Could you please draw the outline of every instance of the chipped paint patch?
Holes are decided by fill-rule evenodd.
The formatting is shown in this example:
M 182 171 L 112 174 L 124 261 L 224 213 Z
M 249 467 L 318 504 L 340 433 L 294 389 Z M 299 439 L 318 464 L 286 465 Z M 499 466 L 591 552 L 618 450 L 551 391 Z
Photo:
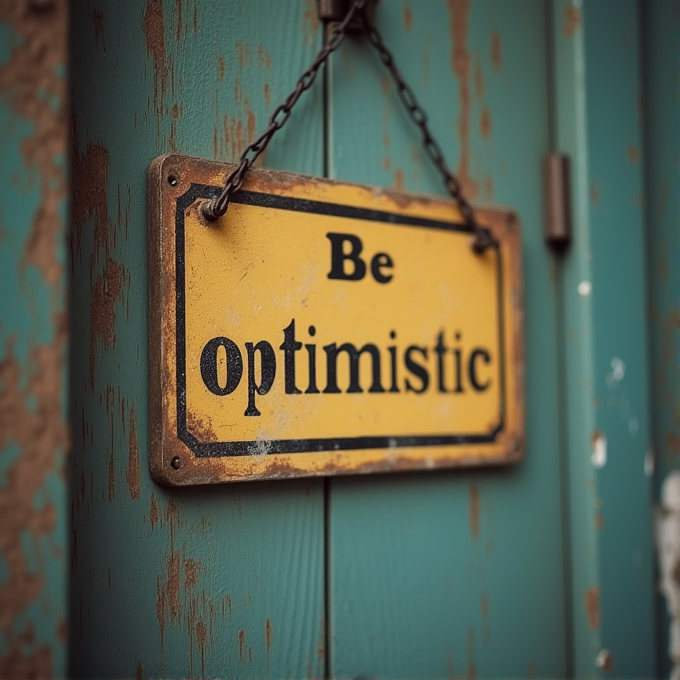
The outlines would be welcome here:
M 66 486 L 63 478 L 64 456 L 69 442 L 63 402 L 64 363 L 67 323 L 64 311 L 64 221 L 68 168 L 64 162 L 68 136 L 65 72 L 68 18 L 68 8 L 65 0 L 56 0 L 41 12 L 33 11 L 31 2 L 0 2 L 0 112 L 4 155 L 0 168 L 2 216 L 8 221 L 0 227 L 2 243 L 3 301 L 0 307 L 0 513 L 0 678 L 52 677 L 65 675 L 65 544 Z
M 598 469 L 604 468 L 607 462 L 607 441 L 606 437 L 603 433 L 596 431 L 592 439 L 591 448 L 591 461 L 594 467 Z
M 614 357 L 611 362 L 611 372 L 606 375 L 605 380 L 609 388 L 615 387 L 622 381 L 625 376 L 626 367 L 624 361 L 618 357 Z
M 593 630 L 598 628 L 600 624 L 600 586 L 589 588 L 586 592 L 585 600 L 586 604 L 586 610 L 589 627 Z
M 663 482 L 661 490 L 661 505 L 657 510 L 655 520 L 656 528 L 657 559 L 659 571 L 659 590 L 665 599 L 669 622 L 669 640 L 668 655 L 673 665 L 671 677 L 675 679 L 680 678 L 680 471 L 673 471 L 667 475 Z
M 583 297 L 587 297 L 591 294 L 592 290 L 592 285 L 590 281 L 584 280 L 579 283 L 577 289 L 579 295 Z

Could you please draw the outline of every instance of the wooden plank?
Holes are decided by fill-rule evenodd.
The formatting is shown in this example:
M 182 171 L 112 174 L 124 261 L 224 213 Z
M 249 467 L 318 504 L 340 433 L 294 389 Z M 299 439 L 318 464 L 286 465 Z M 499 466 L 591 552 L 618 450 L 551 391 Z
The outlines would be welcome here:
M 0 678 L 65 677 L 67 673 L 67 643 L 68 485 L 65 476 L 68 443 L 66 369 L 68 354 L 66 307 L 66 247 L 68 196 L 68 1 L 56 0 L 42 8 L 35 4 L 0 2 L 0 504 Z
M 645 228 L 648 235 L 647 269 L 650 283 L 651 334 L 652 436 L 655 457 L 655 497 L 660 510 L 657 516 L 658 584 L 665 602 L 657 609 L 656 647 L 658 663 L 657 677 L 669 677 L 680 672 L 680 640 L 676 634 L 680 614 L 676 606 L 680 585 L 675 575 L 680 553 L 680 515 L 677 496 L 680 461 L 680 360 L 680 233 L 678 226 L 680 219 L 680 174 L 677 161 L 680 150 L 680 103 L 676 94 L 680 71 L 676 57 L 680 40 L 680 3 L 655 0 L 640 4 L 642 28 L 643 81 L 645 88 L 645 205 L 648 213 Z
M 639 13 L 641 5 L 633 0 L 577 3 L 563 0 L 552 2 L 552 39 L 555 57 L 555 144 L 573 159 L 574 238 L 560 274 L 564 341 L 564 377 L 569 527 L 574 676 L 655 677 L 654 589 L 651 504 L 652 475 L 646 294 L 645 229 L 643 190 Z
M 565 677 L 567 668 L 561 502 L 556 295 L 554 261 L 543 243 L 541 161 L 549 146 L 545 23 L 544 4 L 538 1 L 421 3 L 387 0 L 378 4 L 377 22 L 396 61 L 423 104 L 450 163 L 473 201 L 512 206 L 522 221 L 525 271 L 527 448 L 525 460 L 515 469 L 462 474 L 449 472 L 364 479 L 340 479 L 330 482 L 329 517 L 331 664 L 333 677 Z M 406 117 L 379 59 L 358 39 L 334 56 L 330 81 L 330 170 L 333 178 L 441 194 L 441 181 L 421 150 L 417 131 Z
M 80 677 L 268 677 L 314 677 L 324 673 L 323 520 L 322 483 L 314 480 L 228 489 L 169 490 L 153 483 L 148 471 L 149 454 L 147 317 L 146 172 L 151 160 L 162 153 L 176 152 L 233 161 L 264 125 L 274 105 L 286 95 L 318 49 L 320 37 L 312 2 L 130 1 L 101 0 L 75 4 L 73 12 L 74 212 L 72 283 L 73 497 L 71 627 L 71 674 Z M 316 175 L 322 171 L 322 107 L 318 92 L 309 92 L 267 152 L 267 164 Z

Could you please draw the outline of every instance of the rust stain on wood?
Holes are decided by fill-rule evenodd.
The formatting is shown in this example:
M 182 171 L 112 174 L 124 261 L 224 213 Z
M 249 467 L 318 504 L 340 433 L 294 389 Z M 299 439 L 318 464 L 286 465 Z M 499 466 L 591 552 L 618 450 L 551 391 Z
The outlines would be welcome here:
M 586 610 L 589 626 L 592 629 L 597 629 L 600 624 L 600 587 L 596 586 L 587 590 L 585 596 Z
M 317 4 L 317 0 L 304 0 L 303 25 L 302 30 L 304 42 L 311 45 L 316 41 L 319 27 L 319 22 Z
M 36 646 L 30 621 L 20 631 L 14 626 L 30 605 L 38 600 L 45 585 L 45 565 L 40 563 L 37 570 L 32 568 L 22 547 L 21 536 L 28 535 L 34 543 L 50 536 L 57 522 L 57 508 L 51 500 L 37 509 L 33 503 L 48 474 L 55 470 L 57 452 L 68 446 L 68 431 L 61 417 L 60 385 L 62 370 L 62 345 L 65 338 L 65 323 L 60 317 L 56 324 L 57 336 L 52 345 L 33 347 L 27 363 L 34 368 L 27 372 L 15 357 L 12 344 L 6 344 L 4 357 L 0 362 L 0 449 L 5 449 L 12 443 L 22 452 L 6 470 L 4 483 L 0 488 L 0 516 L 4 525 L 0 535 L 0 554 L 6 566 L 7 576 L 0 586 L 0 630 L 8 646 L 0 656 L 0 676 L 5 677 L 49 677 L 53 676 L 51 648 L 44 645 Z M 29 375 L 27 387 L 22 387 L 22 374 Z
M 480 124 L 480 130 L 482 138 L 489 139 L 491 135 L 492 122 L 491 121 L 491 115 L 487 105 L 485 105 L 482 110 Z
M 470 174 L 470 131 L 471 101 L 469 80 L 470 64 L 470 58 L 467 47 L 467 26 L 469 6 L 469 0 L 448 0 L 448 5 L 450 16 L 450 30 L 452 38 L 452 47 L 451 54 L 452 70 L 458 81 L 459 90 L 460 112 L 458 123 L 458 134 L 461 146 L 461 154 L 457 174 L 465 193 L 470 199 L 474 199 L 477 193 L 477 186 Z
M 17 118 L 35 124 L 34 132 L 22 141 L 21 150 L 26 168 L 38 170 L 41 197 L 26 244 L 21 266 L 34 265 L 48 284 L 57 285 L 61 280 L 63 268 L 57 256 L 58 241 L 61 231 L 60 206 L 66 195 L 65 171 L 61 161 L 66 153 L 67 131 L 66 82 L 59 74 L 59 67 L 65 64 L 66 56 L 68 12 L 66 1 L 57 1 L 49 13 L 27 12 L 23 3 L 0 3 L 0 22 L 9 26 L 22 45 L 11 50 L 9 60 L 0 67 L 0 90 Z
M 491 37 L 491 59 L 493 67 L 496 71 L 500 71 L 503 63 L 501 34 L 494 32 Z
M 271 619 L 267 618 L 265 626 L 266 644 L 266 652 L 268 658 L 270 655 L 271 647 L 272 625 Z
M 152 57 L 154 78 L 154 101 L 157 112 L 160 108 L 160 101 L 167 91 L 168 69 L 166 56 L 164 26 L 163 4 L 161 0 L 148 0 L 144 16 L 143 26 L 147 52 Z
M 484 95 L 484 81 L 483 74 L 480 62 L 478 60 L 475 67 L 474 81 L 475 85 L 475 95 L 478 99 L 482 99 Z
M 405 32 L 409 32 L 413 25 L 413 13 L 407 2 L 406 4 L 405 2 L 403 16 Z
M 95 281 L 92 287 L 90 310 L 90 387 L 94 388 L 97 340 L 101 341 L 105 348 L 112 348 L 115 343 L 115 305 L 122 299 L 123 281 L 125 275 L 122 265 L 109 258 L 106 263 L 104 271 Z
M 639 151 L 637 147 L 633 145 L 627 146 L 627 155 L 628 159 L 631 164 L 636 164 L 639 159 Z
M 404 172 L 401 168 L 397 168 L 395 171 L 394 186 L 395 190 L 400 191 L 404 191 L 405 185 L 405 181 Z
M 108 487 L 107 498 L 109 502 L 113 501 L 115 498 L 115 468 L 114 455 L 112 451 L 109 456 L 108 465 Z
M 564 9 L 564 13 L 563 34 L 568 37 L 573 37 L 580 26 L 581 18 L 580 9 L 572 5 L 567 5 Z
M 128 466 L 126 474 L 126 478 L 129 492 L 132 499 L 137 499 L 140 495 L 140 473 L 139 450 L 137 434 L 137 430 L 136 413 L 133 407 L 130 413 L 129 438 L 129 447 Z
M 104 35 L 104 21 L 103 12 L 100 10 L 95 10 L 93 13 L 94 33 L 96 49 L 106 58 L 106 49 Z
M 245 649 L 245 634 L 244 630 L 239 630 L 238 636 L 239 654 L 239 662 L 243 662 Z
M 76 254 L 81 255 L 82 231 L 89 219 L 94 219 L 94 240 L 97 247 L 92 257 L 94 263 L 98 261 L 99 250 L 103 249 L 108 255 L 109 247 L 109 228 L 108 197 L 107 193 L 109 161 L 109 153 L 102 144 L 89 144 L 83 156 L 78 152 L 77 143 L 74 142 L 72 158 L 72 177 L 73 191 L 71 208 L 74 227 L 74 247 Z M 74 140 L 77 140 L 78 132 L 77 123 L 74 122 Z
M 157 502 L 155 497 L 155 493 L 153 490 L 151 494 L 150 505 L 150 511 L 149 516 L 151 527 L 154 530 L 159 520 L 159 515 Z
M 471 533 L 474 539 L 477 539 L 479 534 L 479 491 L 477 485 L 473 483 L 470 486 L 470 527 Z

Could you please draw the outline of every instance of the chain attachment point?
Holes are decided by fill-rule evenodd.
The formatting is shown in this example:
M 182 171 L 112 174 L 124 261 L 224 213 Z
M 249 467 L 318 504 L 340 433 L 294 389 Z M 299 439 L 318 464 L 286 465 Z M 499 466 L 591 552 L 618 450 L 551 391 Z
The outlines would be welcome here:
M 385 45 L 379 32 L 372 21 L 372 11 L 366 11 L 374 8 L 374 0 L 353 0 L 342 21 L 330 23 L 328 40 L 311 65 L 297 81 L 295 87 L 282 104 L 278 106 L 270 116 L 267 127 L 260 137 L 248 146 L 242 154 L 237 168 L 230 173 L 219 196 L 203 204 L 200 210 L 207 221 L 215 221 L 226 213 L 232 195 L 240 189 L 247 170 L 267 147 L 275 132 L 286 123 L 294 106 L 302 94 L 311 87 L 320 68 L 326 65 L 328 58 L 341 44 L 350 31 L 355 31 L 358 25 L 378 54 L 395 82 L 397 93 L 413 123 L 420 129 L 423 147 L 441 176 L 448 193 L 456 202 L 463 218 L 474 236 L 473 248 L 476 253 L 482 253 L 497 243 L 488 229 L 483 228 L 477 223 L 472 206 L 464 196 L 460 183 L 448 169 L 441 148 L 429 129 L 427 113 L 420 105 L 413 91 L 404 79 L 395 62 L 392 54 Z M 339 6 L 348 4 L 350 0 L 321 0 L 318 11 L 327 13 L 321 18 L 332 21 L 336 17 Z

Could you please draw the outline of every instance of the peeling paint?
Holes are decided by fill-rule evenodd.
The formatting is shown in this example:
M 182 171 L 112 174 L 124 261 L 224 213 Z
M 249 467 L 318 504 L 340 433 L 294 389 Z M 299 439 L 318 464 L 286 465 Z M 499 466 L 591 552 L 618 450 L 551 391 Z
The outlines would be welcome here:
M 680 679 L 680 517 L 680 471 L 673 471 L 666 476 L 661 486 L 661 503 L 656 513 L 656 532 L 657 558 L 659 573 L 659 590 L 665 599 L 669 622 L 669 640 L 668 655 L 673 665 L 671 676 L 674 680 Z
M 23 303 L 45 293 L 46 309 L 27 305 L 15 315 L 3 306 L 0 316 L 0 455 L 4 467 L 0 479 L 0 566 L 3 572 L 0 586 L 0 678 L 52 677 L 64 674 L 66 568 L 64 519 L 67 511 L 57 494 L 64 488 L 64 456 L 69 444 L 62 400 L 67 325 L 64 310 L 63 244 L 66 230 L 61 214 L 66 202 L 68 168 L 64 164 L 68 134 L 65 70 L 67 41 L 68 8 L 65 0 L 57 0 L 44 12 L 32 11 L 29 3 L 0 2 L 0 18 L 3 40 L 12 37 L 12 47 L 0 66 L 0 112 L 3 116 L 2 140 L 18 141 L 18 154 L 3 157 L 3 182 L 12 165 L 21 168 L 5 187 L 2 202 L 14 202 L 23 207 L 13 224 L 0 227 L 3 249 L 12 267 L 6 274 L 4 296 L 16 285 Z M 46 328 L 46 338 L 38 343 L 25 326 Z M 25 137 L 21 131 L 24 124 L 30 131 Z M 33 206 L 30 193 L 38 199 Z
M 580 26 L 581 18 L 580 9 L 572 5 L 566 5 L 564 9 L 563 34 L 568 37 L 573 37 Z
M 599 431 L 596 431 L 593 436 L 591 444 L 591 460 L 592 464 L 596 469 L 600 469 L 604 468 L 607 462 L 607 440 L 605 435 Z
M 469 5 L 469 0 L 448 0 L 448 5 L 450 16 L 450 30 L 452 38 L 451 63 L 452 70 L 458 81 L 460 113 L 458 121 L 458 134 L 461 146 L 461 155 L 457 171 L 457 175 L 462 185 L 464 194 L 470 199 L 474 199 L 477 194 L 477 186 L 470 174 L 470 164 L 471 102 L 469 78 L 470 74 L 470 58 L 467 47 L 467 28 Z
M 600 624 L 600 590 L 599 586 L 590 588 L 586 591 L 585 600 L 588 623 L 589 627 L 593 630 L 598 628 Z

